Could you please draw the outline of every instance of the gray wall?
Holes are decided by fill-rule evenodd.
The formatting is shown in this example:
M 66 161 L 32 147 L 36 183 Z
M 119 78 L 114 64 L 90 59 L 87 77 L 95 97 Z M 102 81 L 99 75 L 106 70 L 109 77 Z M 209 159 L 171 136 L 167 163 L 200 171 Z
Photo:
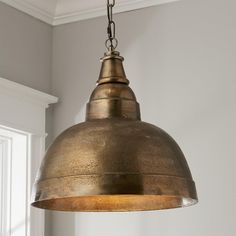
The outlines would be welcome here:
M 0 2 L 0 77 L 8 79 L 45 92 L 50 92 L 51 66 L 52 38 L 52 27 L 38 20 Z
M 235 91 L 236 81 L 235 63 L 236 59 L 236 2 L 232 0 L 185 0 L 178 2 L 127 13 L 116 15 L 117 29 L 117 34 L 120 44 L 118 48 L 126 58 L 125 65 L 128 77 L 140 103 L 143 120 L 153 123 L 163 128 L 171 134 L 180 145 L 185 153 L 197 185 L 200 201 L 198 205 L 190 208 L 156 212 L 117 214 L 112 213 L 102 214 L 88 214 L 52 213 L 50 236 L 70 236 L 74 235 L 89 236 L 99 235 L 108 236 L 140 236 L 146 235 L 151 236 L 161 235 L 166 236 L 197 236 L 201 235 L 208 236 L 236 235 L 235 221 L 236 217 L 236 208 L 234 203 L 236 199 L 236 193 L 234 181 L 236 177 L 235 167 L 236 163 L 235 154 L 236 112 L 235 105 L 236 95 Z M 98 59 L 103 54 L 107 20 L 103 17 L 60 26 L 54 28 L 53 43 L 53 68 L 52 89 L 53 93 L 61 98 L 61 102 L 55 107 L 54 116 L 54 135 L 58 135 L 62 130 L 84 119 L 84 113 L 85 105 L 98 77 L 100 63 Z

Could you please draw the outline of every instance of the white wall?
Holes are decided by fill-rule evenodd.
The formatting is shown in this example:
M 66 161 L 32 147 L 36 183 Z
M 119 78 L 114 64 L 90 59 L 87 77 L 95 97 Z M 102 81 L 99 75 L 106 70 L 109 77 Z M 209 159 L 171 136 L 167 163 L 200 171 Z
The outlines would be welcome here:
M 185 0 L 178 2 L 117 15 L 115 19 L 117 23 L 117 34 L 120 44 L 119 49 L 126 58 L 125 65 L 128 77 L 140 103 L 143 120 L 153 123 L 163 128 L 171 134 L 180 145 L 185 153 L 197 186 L 200 202 L 197 206 L 190 208 L 166 211 L 139 213 L 115 214 L 116 213 L 94 214 L 52 213 L 50 236 L 92 236 L 96 235 L 111 236 L 141 236 L 145 235 L 152 236 L 160 235 L 165 236 L 197 236 L 201 235 L 208 236 L 236 235 L 235 221 L 236 217 L 235 156 L 236 110 L 235 106 L 236 96 L 236 71 L 235 67 L 236 57 L 236 0 Z M 54 27 L 53 54 L 53 78 L 52 83 L 53 93 L 61 98 L 61 102 L 56 107 L 54 113 L 54 135 L 58 135 L 64 129 L 84 119 L 84 113 L 85 105 L 98 77 L 100 64 L 98 58 L 103 55 L 106 30 L 106 19 L 104 17 L 95 19 Z

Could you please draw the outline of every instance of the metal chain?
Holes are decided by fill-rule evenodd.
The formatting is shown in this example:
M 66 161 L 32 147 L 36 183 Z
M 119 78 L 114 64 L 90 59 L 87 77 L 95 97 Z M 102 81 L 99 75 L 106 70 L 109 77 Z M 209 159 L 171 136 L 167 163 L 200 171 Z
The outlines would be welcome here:
M 108 38 L 105 43 L 107 49 L 113 51 L 117 47 L 118 43 L 118 41 L 115 36 L 115 30 L 116 30 L 115 26 L 115 22 L 113 20 L 113 8 L 115 5 L 115 0 L 109 1 L 111 0 L 107 0 L 107 9 L 108 25 L 107 30 Z

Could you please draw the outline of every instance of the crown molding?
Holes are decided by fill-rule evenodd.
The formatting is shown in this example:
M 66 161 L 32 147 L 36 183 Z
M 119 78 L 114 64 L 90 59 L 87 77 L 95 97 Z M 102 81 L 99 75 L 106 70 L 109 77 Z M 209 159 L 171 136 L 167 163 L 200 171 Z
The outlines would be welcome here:
M 80 10 L 70 13 L 66 13 L 61 15 L 57 15 L 54 17 L 53 24 L 54 26 L 69 23 L 78 21 L 97 17 L 106 15 L 107 13 L 106 6 L 102 7 L 85 10 Z M 119 13 L 134 10 L 153 6 L 172 2 L 179 1 L 180 0 L 133 0 L 123 3 L 117 3 L 115 8 L 114 9 L 114 13 Z
M 13 7 L 34 17 L 42 21 L 54 26 L 69 23 L 87 19 L 93 18 L 106 15 L 106 6 L 103 6 L 95 8 L 83 10 L 79 9 L 75 9 L 75 11 L 71 12 L 65 12 L 59 15 L 55 10 L 55 15 L 52 14 L 45 10 L 35 6 L 28 1 L 24 0 L 0 0 L 0 1 Z M 121 3 L 117 3 L 114 12 L 117 13 L 134 10 L 153 6 L 173 2 L 180 0 L 129 0 L 131 1 Z

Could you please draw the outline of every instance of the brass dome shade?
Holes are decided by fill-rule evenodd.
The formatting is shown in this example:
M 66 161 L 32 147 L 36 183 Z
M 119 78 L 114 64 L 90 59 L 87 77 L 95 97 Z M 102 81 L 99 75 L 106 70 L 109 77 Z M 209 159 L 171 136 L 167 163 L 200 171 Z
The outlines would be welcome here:
M 182 152 L 177 144 L 166 132 L 155 126 L 141 121 L 139 106 L 126 78 L 122 63 L 123 59 L 118 52 L 109 51 L 102 60 L 102 67 L 97 86 L 91 96 L 87 106 L 86 121 L 69 128 L 61 134 L 47 151 L 34 187 L 33 196 L 33 206 L 46 209 L 64 211 L 90 211 L 94 212 L 105 211 L 139 211 L 175 208 L 193 205 L 198 201 L 195 186 L 188 165 Z

